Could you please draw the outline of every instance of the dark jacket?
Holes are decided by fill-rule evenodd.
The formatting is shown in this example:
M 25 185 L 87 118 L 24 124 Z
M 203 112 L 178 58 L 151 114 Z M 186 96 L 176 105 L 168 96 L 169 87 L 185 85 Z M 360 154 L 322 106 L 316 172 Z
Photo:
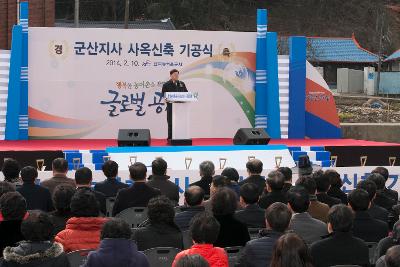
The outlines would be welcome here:
M 364 241 L 360 239 L 355 237 L 349 232 L 346 233 L 342 232 L 335 232 L 324 239 L 313 243 L 310 249 L 311 255 L 314 260 L 314 267 L 327 267 L 337 265 L 352 265 L 369 266 L 369 251 L 368 247 Z
M 156 175 L 151 175 L 147 184 L 152 187 L 160 190 L 162 195 L 163 195 L 169 198 L 174 204 L 175 205 L 177 205 L 179 201 L 179 187 L 174 183 L 170 181 L 169 180 L 170 177 L 165 175 L 164 176 Z
M 126 209 L 132 207 L 147 207 L 148 203 L 150 199 L 160 195 L 161 194 L 160 190 L 153 188 L 149 186 L 144 182 L 136 182 L 128 188 L 121 189 L 118 193 L 113 207 L 112 215 L 114 216 Z
M 373 203 L 372 203 L 370 208 L 369 208 L 368 212 L 371 216 L 372 218 L 383 221 L 387 223 L 388 223 L 389 219 L 389 213 L 386 209 L 379 206 Z
M 328 235 L 327 225 L 323 222 L 317 219 L 311 217 L 311 216 L 307 211 L 302 213 L 293 214 L 290 224 L 289 228 L 298 235 L 305 241 L 307 245 L 311 245 L 314 242 L 322 239 L 322 237 Z
M 288 194 L 287 193 L 293 185 L 291 183 L 287 182 L 285 182 L 283 188 L 282 187 L 282 191 L 284 194 Z
M 259 189 L 259 195 L 261 195 L 263 193 L 266 186 L 266 182 L 264 178 L 260 175 L 252 175 L 248 177 L 240 182 L 239 183 L 240 187 L 241 186 L 246 183 L 253 183 L 257 185 Z
M 97 250 L 89 253 L 86 264 L 85 263 L 84 267 L 96 267 L 100 266 L 107 267 L 117 266 L 136 267 L 148 267 L 149 263 L 145 255 L 141 252 L 139 252 L 137 246 L 133 240 L 127 239 L 103 239 L 100 244 Z
M 326 204 L 330 207 L 331 207 L 337 204 L 341 204 L 342 203 L 340 199 L 329 196 L 327 193 L 317 193 L 316 196 L 318 201 L 319 201 Z
M 243 223 L 247 225 L 248 228 L 265 228 L 265 210 L 261 209 L 257 204 L 250 204 L 252 205 L 247 205 L 244 209 L 236 211 L 235 216 L 236 219 Z
M 66 228 L 66 224 L 68 220 L 69 219 L 73 216 L 72 215 L 70 211 L 64 212 L 54 211 L 50 213 L 49 214 L 51 219 L 54 226 L 54 235 L 55 235 Z
M 25 199 L 27 203 L 27 210 L 40 210 L 46 212 L 48 212 L 54 210 L 52 199 L 50 192 L 47 188 L 37 185 L 33 183 L 27 183 L 25 182 L 21 187 L 17 188 L 17 190 Z
M 348 199 L 347 194 L 343 192 L 340 188 L 335 187 L 331 187 L 328 192 L 327 191 L 328 196 L 339 199 L 342 201 L 340 202 L 346 205 L 348 204 Z
M 197 186 L 201 187 L 204 191 L 205 195 L 209 198 L 210 192 L 210 187 L 213 177 L 209 176 L 211 177 L 203 176 L 205 177 L 201 177 L 201 179 L 189 185 L 192 186 Z
M 181 231 L 185 231 L 189 229 L 190 225 L 190 222 L 193 217 L 200 212 L 206 211 L 204 206 L 193 206 L 195 207 L 190 207 L 186 208 L 183 212 L 177 213 L 175 216 L 175 222 L 177 225 L 181 230 Z
M 104 216 L 106 213 L 106 196 L 102 193 L 92 189 L 88 187 L 78 187 L 77 190 L 87 190 L 92 192 L 95 196 L 99 205 L 100 211 Z
M 58 243 L 46 242 L 31 242 L 23 241 L 16 247 L 9 247 L 5 248 L 4 253 L 4 260 L 1 266 L 4 267 L 24 266 L 25 267 L 69 267 L 70 265 L 66 255 L 63 251 L 62 245 Z
M 218 237 L 216 241 L 213 245 L 219 247 L 244 246 L 250 239 L 250 238 L 247 226 L 243 223 L 239 221 L 235 218 L 233 214 L 231 215 L 215 215 L 215 219 L 216 218 L 220 224 L 220 231 Z
M 69 185 L 75 188 L 76 184 L 75 185 L 75 180 L 67 177 L 63 175 L 57 175 L 53 177 L 40 183 L 40 185 L 50 190 L 51 195 L 53 195 L 54 190 L 56 187 L 57 186 L 61 184 L 65 185 Z
M 396 204 L 398 200 L 398 192 L 396 191 L 385 187 L 383 190 L 383 194 L 392 199 L 395 200 Z
M 16 246 L 18 242 L 23 240 L 24 238 L 22 235 L 21 230 L 21 226 L 22 220 L 12 220 L 8 221 L 4 221 L 0 222 L 0 257 L 2 257 L 2 254 L 5 247 L 12 246 Z
M 126 184 L 121 182 L 114 178 L 107 178 L 107 179 L 101 182 L 95 184 L 94 189 L 96 191 L 100 192 L 104 194 L 106 198 L 113 197 L 115 197 L 120 189 L 129 187 L 130 186 Z
M 287 198 L 286 194 L 281 191 L 273 191 L 271 192 L 262 194 L 262 195 L 259 200 L 258 205 L 263 209 L 267 209 L 270 205 L 274 203 L 279 202 L 286 204 L 287 204 Z
M 373 202 L 375 204 L 384 208 L 390 212 L 392 211 L 392 207 L 397 204 L 397 201 L 386 195 L 388 194 L 384 192 L 386 191 L 378 191 L 375 198 Z
M 366 211 L 356 211 L 353 226 L 353 232 L 354 236 L 362 239 L 366 242 L 378 242 L 382 239 L 388 236 L 389 229 L 388 224 L 379 220 L 373 219 L 370 214 Z
M 164 224 L 150 224 L 144 227 L 136 229 L 133 234 L 133 239 L 135 240 L 138 247 L 138 250 L 143 251 L 151 248 L 160 247 L 172 247 L 180 249 L 183 249 L 183 238 L 182 233 L 178 227 L 176 226 Z
M 271 263 L 273 249 L 276 242 L 283 233 L 278 232 L 270 230 L 264 230 L 260 232 L 260 238 L 252 240 L 247 242 L 240 255 L 235 265 L 235 266 L 240 267 L 244 266 L 253 267 L 263 267 L 270 266 L 270 261 Z
M 392 247 L 398 245 L 400 245 L 400 240 L 398 241 L 392 237 L 390 236 L 387 237 L 379 241 L 378 245 L 376 249 L 377 256 L 380 257 L 386 254 L 387 250 Z

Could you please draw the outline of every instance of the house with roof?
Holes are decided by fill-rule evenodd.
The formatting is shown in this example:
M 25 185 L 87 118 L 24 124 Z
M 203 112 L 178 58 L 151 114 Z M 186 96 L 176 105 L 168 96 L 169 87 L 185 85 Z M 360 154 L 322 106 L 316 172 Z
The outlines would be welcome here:
M 400 49 L 394 52 L 394 53 L 390 55 L 384 60 L 384 64 L 386 65 L 386 69 L 389 71 L 400 71 Z

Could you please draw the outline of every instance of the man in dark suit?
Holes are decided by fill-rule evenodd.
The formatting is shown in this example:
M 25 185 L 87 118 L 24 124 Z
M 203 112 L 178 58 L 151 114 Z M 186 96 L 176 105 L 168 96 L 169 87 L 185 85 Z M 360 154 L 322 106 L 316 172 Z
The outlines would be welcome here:
M 264 177 L 260 176 L 263 170 L 263 164 L 260 160 L 256 159 L 251 159 L 253 160 L 248 161 L 246 165 L 247 172 L 249 176 L 238 184 L 241 186 L 246 183 L 253 183 L 257 185 L 259 190 L 259 194 L 260 196 L 263 192 L 266 185 Z
M 174 183 L 168 180 L 170 177 L 166 175 L 167 169 L 167 162 L 161 158 L 156 158 L 152 163 L 152 175 L 148 179 L 147 185 L 160 190 L 162 195 L 164 195 L 172 201 L 175 206 L 179 203 L 179 187 Z
M 146 184 L 147 168 L 143 163 L 137 162 L 129 167 L 130 177 L 134 183 L 130 187 L 122 189 L 118 192 L 113 208 L 112 215 L 114 216 L 126 209 L 132 207 L 147 207 L 148 203 L 150 199 L 155 197 L 161 195 L 161 191 L 157 189 L 151 187 Z
M 17 191 L 26 199 L 27 205 L 27 210 L 40 210 L 45 212 L 49 212 L 53 210 L 53 206 L 52 199 L 50 192 L 47 188 L 35 184 L 35 180 L 37 179 L 38 175 L 36 168 L 29 166 L 27 166 L 21 169 L 21 177 L 23 182 L 22 186 L 17 188 Z
M 200 180 L 189 185 L 192 186 L 197 186 L 201 187 L 204 191 L 205 195 L 205 199 L 208 199 L 210 196 L 210 187 L 213 177 L 215 173 L 215 165 L 210 161 L 205 161 L 199 164 L 199 170 L 201 178 Z
M 287 199 L 286 195 L 283 191 L 284 181 L 284 177 L 282 173 L 278 171 L 273 171 L 268 174 L 268 177 L 266 181 L 267 187 L 267 193 L 264 192 L 259 201 L 259 206 L 264 209 L 266 209 L 272 204 L 276 202 L 280 202 L 285 204 L 287 203 Z
M 170 71 L 170 80 L 163 84 L 162 91 L 164 97 L 165 97 L 165 93 L 170 92 L 188 92 L 185 83 L 179 80 L 179 71 L 175 69 L 174 69 Z M 172 139 L 172 103 L 167 102 L 167 113 L 168 133 L 168 140 Z
M 182 212 L 175 214 L 175 222 L 181 231 L 185 231 L 189 229 L 191 219 L 197 214 L 201 212 L 205 211 L 205 207 L 203 206 L 204 194 L 204 190 L 198 186 L 190 186 L 184 193 L 186 207 L 184 207 Z
M 103 172 L 107 179 L 102 182 L 96 183 L 94 187 L 94 190 L 100 192 L 104 194 L 106 198 L 111 197 L 115 197 L 120 189 L 129 187 L 128 186 L 128 185 L 117 180 L 118 172 L 118 165 L 115 161 L 109 160 L 103 164 L 102 169 Z
M 350 265 L 369 266 L 369 250 L 367 244 L 362 240 L 353 236 L 352 232 L 353 226 L 354 214 L 350 208 L 342 204 L 336 205 L 330 209 L 328 216 L 328 230 L 330 234 L 324 239 L 313 243 L 310 249 L 311 255 L 314 260 L 314 267 L 326 267 L 338 265 Z
M 259 207 L 257 203 L 259 199 L 258 192 L 258 188 L 256 184 L 250 183 L 246 183 L 240 187 L 240 203 L 244 208 L 241 210 L 236 211 L 235 217 L 240 221 L 245 224 L 246 224 L 248 228 L 265 228 L 265 211 Z
M 390 189 L 385 186 L 384 185 L 383 194 L 392 199 L 397 203 L 398 199 L 398 192 L 394 190 Z M 383 167 L 377 167 L 371 172 L 374 173 L 378 173 L 382 175 L 385 180 L 385 185 L 389 177 L 389 170 Z
M 369 197 L 368 192 L 362 189 L 354 189 L 349 195 L 349 204 L 353 210 L 355 214 L 354 224 L 353 229 L 353 235 L 362 239 L 366 242 L 378 242 L 382 239 L 388 236 L 389 228 L 387 223 L 373 218 L 371 216 L 367 211 L 370 205 L 370 201 Z
M 60 185 L 61 184 L 66 184 L 71 186 L 74 187 L 76 186 L 74 179 L 68 178 L 67 175 L 69 167 L 68 166 L 68 162 L 63 158 L 57 158 L 53 160 L 52 165 L 53 177 L 47 180 L 43 181 L 40 185 L 48 189 L 52 195 L 56 186 Z
M 92 192 L 95 196 L 99 205 L 99 208 L 103 215 L 107 214 L 106 213 L 106 196 L 102 193 L 92 189 L 91 187 L 92 183 L 93 177 L 92 171 L 88 168 L 87 167 L 83 167 L 76 170 L 75 175 L 75 181 L 77 190 L 87 190 Z
M 317 191 L 316 195 L 318 200 L 319 201 L 326 204 L 330 207 L 331 207 L 337 204 L 341 204 L 341 200 L 330 196 L 327 193 L 330 187 L 331 183 L 329 177 L 325 176 L 322 170 L 321 170 L 314 172 L 312 176 L 314 179 L 316 183 Z
M 280 168 L 276 169 L 284 175 L 285 184 L 284 182 L 283 190 L 282 188 L 283 193 L 287 193 L 288 191 L 292 186 L 292 169 L 287 167 L 279 167 Z
M 389 216 L 389 212 L 385 209 L 373 203 L 373 201 L 376 196 L 376 189 L 377 189 L 376 185 L 373 181 L 369 180 L 363 180 L 358 183 L 356 188 L 359 189 L 363 189 L 368 192 L 369 198 L 371 204 L 368 210 L 368 212 L 371 216 L 372 218 L 380 220 L 384 222 L 388 223 Z

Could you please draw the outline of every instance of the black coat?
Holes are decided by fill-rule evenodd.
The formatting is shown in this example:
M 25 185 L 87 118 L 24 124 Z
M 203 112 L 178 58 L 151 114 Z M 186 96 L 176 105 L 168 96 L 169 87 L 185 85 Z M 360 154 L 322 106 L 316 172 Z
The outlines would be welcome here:
M 63 251 L 63 248 L 61 244 L 48 242 L 27 242 L 25 241 L 20 243 L 17 247 L 7 247 L 4 251 L 4 260 L 1 266 L 4 267 L 18 267 L 16 266 L 25 267 L 69 267 L 70 265 L 66 255 Z
M 327 267 L 337 265 L 352 265 L 369 266 L 369 250 L 367 244 L 362 240 L 353 236 L 350 232 L 346 233 L 340 232 L 335 232 L 324 239 L 316 242 L 311 245 L 310 251 L 314 261 L 314 267 Z
M 246 183 L 253 183 L 257 185 L 259 190 L 259 195 L 261 195 L 263 193 L 266 186 L 266 183 L 265 178 L 260 175 L 252 175 L 248 177 L 240 182 L 239 183 L 240 187 L 241 186 Z
M 86 190 L 92 192 L 95 196 L 98 203 L 99 205 L 100 211 L 104 216 L 106 213 L 106 196 L 102 193 L 92 189 L 88 187 L 78 187 L 77 190 Z
M 252 240 L 247 242 L 240 255 L 235 265 L 235 266 L 240 267 L 250 266 L 253 267 L 264 267 L 269 266 L 272 258 L 273 249 L 276 242 L 283 233 L 278 232 L 270 230 L 264 230 L 260 232 L 260 238 Z
M 396 191 L 385 187 L 383 190 L 383 194 L 392 199 L 395 200 L 396 203 L 398 200 L 398 192 Z
M 213 245 L 219 247 L 223 247 L 244 246 L 250 239 L 250 238 L 247 226 L 243 223 L 239 221 L 235 218 L 233 214 L 231 215 L 215 215 L 215 219 L 216 218 L 220 224 L 220 231 L 218 237 L 216 241 Z
M 388 224 L 382 221 L 374 219 L 371 216 L 367 211 L 355 211 L 355 216 L 353 224 L 353 232 L 354 236 L 362 239 L 366 242 L 378 242 L 382 239 L 388 236 L 389 229 Z
M 285 193 L 281 191 L 272 191 L 274 192 L 265 193 L 261 196 L 258 203 L 261 208 L 266 209 L 272 204 L 277 202 L 281 202 L 282 203 L 287 204 L 287 197 Z
M 21 230 L 21 226 L 22 220 L 12 220 L 8 221 L 4 221 L 0 222 L 0 257 L 2 257 L 2 254 L 5 247 L 10 246 L 16 246 L 17 242 L 21 241 L 25 238 L 22 235 Z
M 152 187 L 160 190 L 162 195 L 163 195 L 169 198 L 175 205 L 178 204 L 179 200 L 179 187 L 174 183 L 169 180 L 170 177 L 165 175 L 163 176 L 155 175 L 151 175 L 147 184 Z
M 248 228 L 265 228 L 265 210 L 261 209 L 257 204 L 250 204 L 252 205 L 247 205 L 244 209 L 236 211 L 235 216 L 236 219 L 243 223 L 247 225 Z
M 48 212 L 54 210 L 53 206 L 52 197 L 49 190 L 46 188 L 39 185 L 37 185 L 33 183 L 24 183 L 23 185 L 17 188 L 17 190 L 25 199 L 27 203 L 27 209 L 30 210 L 40 210 L 46 212 Z
M 341 204 L 342 203 L 340 199 L 329 196 L 327 193 L 317 193 L 316 196 L 317 196 L 317 200 L 328 205 L 330 207 L 331 207 L 337 204 Z
M 175 222 L 177 225 L 181 230 L 181 231 L 185 231 L 189 229 L 190 225 L 190 222 L 193 217 L 200 212 L 206 211 L 204 206 L 195 206 L 193 207 L 189 207 L 185 209 L 183 210 L 185 211 L 176 214 L 175 217 Z
M 128 188 L 121 189 L 118 193 L 113 207 L 112 215 L 114 216 L 126 209 L 132 207 L 147 207 L 148 203 L 150 199 L 160 195 L 161 194 L 160 190 L 153 188 L 149 186 L 144 182 L 136 182 Z
M 386 254 L 387 250 L 392 247 L 398 245 L 400 245 L 400 242 L 393 238 L 394 237 L 389 236 L 379 241 L 376 251 L 378 257 L 380 257 Z
M 372 218 L 383 221 L 387 223 L 388 223 L 389 219 L 389 212 L 385 209 L 377 205 L 372 203 L 371 207 L 369 208 L 368 212 L 371 216 Z
M 106 198 L 113 197 L 115 197 L 120 189 L 129 187 L 130 186 L 126 184 L 121 182 L 114 178 L 107 178 L 107 179 L 101 182 L 95 184 L 94 189 L 96 191 L 100 192 L 104 194 Z
M 347 194 L 343 192 L 340 188 L 336 187 L 331 187 L 327 193 L 330 197 L 333 197 L 341 200 L 342 203 L 346 205 L 348 204 L 348 199 Z
M 397 204 L 397 201 L 392 198 L 387 196 L 387 191 L 385 194 L 385 191 L 378 191 L 375 198 L 373 202 L 375 204 L 384 208 L 390 212 L 392 211 L 392 207 Z
M 173 225 L 161 224 L 156 224 L 154 225 L 150 224 L 144 227 L 135 229 L 133 235 L 133 239 L 135 240 L 138 247 L 138 250 L 143 251 L 151 248 L 160 247 L 172 247 L 180 249 L 183 249 L 183 238 L 182 233 L 178 227 Z
M 197 186 L 201 187 L 204 191 L 205 195 L 209 198 L 210 192 L 210 186 L 213 178 L 211 175 L 210 177 L 204 176 L 205 177 L 201 177 L 201 179 L 189 185 L 190 186 Z

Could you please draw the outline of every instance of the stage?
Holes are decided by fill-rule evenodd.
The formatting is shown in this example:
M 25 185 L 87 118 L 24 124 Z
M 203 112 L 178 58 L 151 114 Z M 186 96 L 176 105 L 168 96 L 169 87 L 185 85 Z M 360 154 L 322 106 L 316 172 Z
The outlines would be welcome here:
M 341 167 L 360 166 L 360 156 L 368 156 L 366 166 L 389 166 L 389 157 L 400 157 L 400 144 L 347 139 L 272 139 L 266 149 L 276 146 L 286 146 L 290 152 L 299 154 L 310 153 L 317 151 L 323 154 L 323 160 L 327 161 L 327 155 L 323 151 L 329 152 L 329 156 L 337 156 L 337 161 L 336 166 Z M 21 165 L 31 165 L 36 166 L 36 159 L 45 159 L 46 170 L 49 170 L 52 160 L 57 157 L 64 157 L 69 154 L 78 152 L 82 154 L 96 151 L 100 155 L 107 155 L 108 152 L 117 152 L 111 149 L 117 147 L 117 140 L 111 139 L 94 139 L 90 140 L 82 139 L 71 139 L 67 140 L 38 140 L 16 141 L 0 141 L 0 166 L 5 158 L 14 158 L 21 162 Z M 187 151 L 198 150 L 201 146 L 203 151 L 215 151 L 240 150 L 237 146 L 233 146 L 233 139 L 226 138 L 222 139 L 193 139 L 193 147 L 178 147 L 182 151 Z M 168 147 L 166 139 L 152 139 L 151 143 L 151 147 L 133 147 L 129 148 L 130 152 L 138 151 L 136 153 L 153 151 L 158 153 L 156 148 L 160 148 L 160 151 L 172 150 L 176 150 L 176 147 Z M 254 150 L 252 146 L 241 146 L 241 150 Z M 400 160 L 395 161 L 396 166 L 400 166 Z M 97 159 L 98 165 L 102 159 Z M 82 158 L 82 164 L 86 161 Z

